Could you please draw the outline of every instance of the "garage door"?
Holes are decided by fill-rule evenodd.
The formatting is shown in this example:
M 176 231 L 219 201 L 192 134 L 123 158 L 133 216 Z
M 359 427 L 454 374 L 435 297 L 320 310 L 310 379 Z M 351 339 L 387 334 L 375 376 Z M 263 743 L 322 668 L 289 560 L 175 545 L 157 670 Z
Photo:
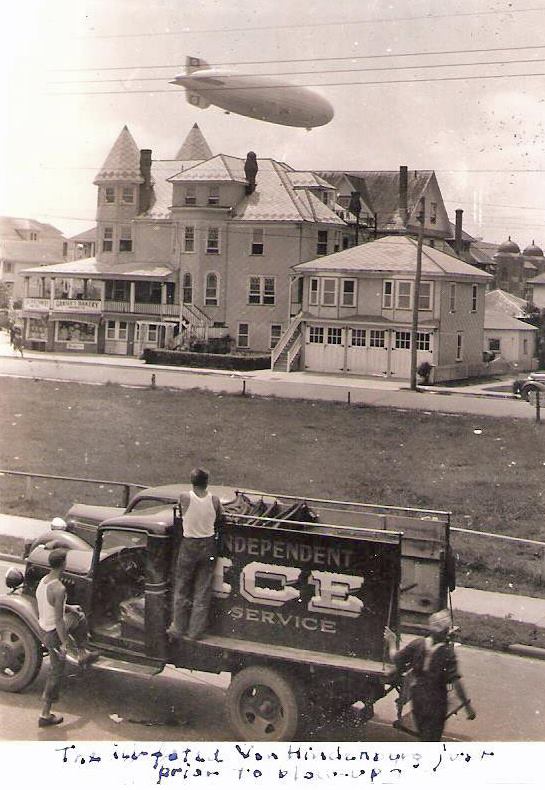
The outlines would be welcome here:
M 390 374 L 399 378 L 409 378 L 411 370 L 411 332 L 404 330 L 397 330 L 392 332 L 392 345 L 390 361 Z M 433 356 L 433 333 L 423 332 L 417 332 L 417 366 L 426 361 L 432 364 Z
M 359 373 L 363 375 L 387 374 L 388 340 L 389 331 L 364 328 L 350 328 L 348 332 L 347 371 L 353 373 Z
M 309 370 L 328 372 L 338 372 L 344 370 L 345 344 L 346 329 L 339 327 L 326 327 L 315 325 L 308 325 L 307 330 L 305 348 L 305 368 Z

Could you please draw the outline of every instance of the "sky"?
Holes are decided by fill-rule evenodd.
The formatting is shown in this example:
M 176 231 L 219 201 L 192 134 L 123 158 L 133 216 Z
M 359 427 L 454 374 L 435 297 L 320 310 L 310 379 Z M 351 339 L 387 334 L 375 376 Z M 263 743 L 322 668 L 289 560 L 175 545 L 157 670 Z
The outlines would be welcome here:
M 490 242 L 502 242 L 509 235 L 523 247 L 533 241 L 545 247 L 545 0 L 398 0 L 375 2 L 363 0 L 91 0 L 19 0 L 3 10 L 3 39 L 0 54 L 0 214 L 48 221 L 70 236 L 94 225 L 97 190 L 92 181 L 125 123 L 141 148 L 152 148 L 154 158 L 172 159 L 195 121 L 214 152 L 244 157 L 249 149 L 301 169 L 397 169 L 403 164 L 412 169 L 435 170 L 449 214 L 464 208 L 464 229 Z M 261 74 L 282 73 L 285 81 L 314 86 L 335 106 L 335 117 L 329 124 L 309 132 L 224 113 L 220 108 L 197 109 L 186 103 L 183 90 L 168 83 L 182 68 L 187 54 L 218 64 L 233 63 L 240 72 Z

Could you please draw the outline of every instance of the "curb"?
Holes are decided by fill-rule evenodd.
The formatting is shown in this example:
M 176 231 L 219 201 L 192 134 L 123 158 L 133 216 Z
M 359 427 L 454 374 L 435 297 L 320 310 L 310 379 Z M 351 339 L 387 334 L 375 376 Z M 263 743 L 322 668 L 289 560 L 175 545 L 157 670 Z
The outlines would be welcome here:
M 539 647 L 515 643 L 507 647 L 507 652 L 516 655 L 544 660 L 545 660 L 545 649 Z
M 457 390 L 449 391 L 442 389 L 435 389 L 431 387 L 422 387 L 418 388 L 423 392 L 428 392 L 433 394 L 446 395 L 448 396 L 455 395 L 463 397 L 484 398 L 504 400 L 521 400 L 516 394 L 496 392 L 498 393 L 474 392 L 461 392 Z

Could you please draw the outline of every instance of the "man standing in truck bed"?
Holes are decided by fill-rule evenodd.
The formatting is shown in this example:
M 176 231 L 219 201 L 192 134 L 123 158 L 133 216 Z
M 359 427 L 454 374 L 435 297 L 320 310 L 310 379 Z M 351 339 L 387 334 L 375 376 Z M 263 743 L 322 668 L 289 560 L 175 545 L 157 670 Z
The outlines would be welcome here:
M 213 573 L 217 554 L 217 546 L 216 533 L 223 519 L 223 513 L 219 499 L 208 492 L 209 473 L 205 470 L 198 468 L 191 472 L 192 490 L 187 494 L 181 494 L 179 503 L 181 512 L 183 533 L 177 559 L 175 575 L 172 622 L 167 631 L 170 639 L 177 639 L 184 635 L 189 639 L 198 640 L 204 635 L 208 622 L 208 616 L 211 598 Z

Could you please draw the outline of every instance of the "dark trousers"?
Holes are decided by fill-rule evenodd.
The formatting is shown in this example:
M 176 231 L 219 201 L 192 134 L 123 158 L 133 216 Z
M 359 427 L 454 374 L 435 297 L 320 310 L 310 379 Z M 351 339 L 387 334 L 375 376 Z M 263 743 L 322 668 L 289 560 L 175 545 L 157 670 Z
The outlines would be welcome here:
M 50 661 L 50 667 L 43 694 L 43 701 L 51 704 L 59 699 L 59 693 L 66 661 L 65 655 L 59 650 L 61 643 L 56 629 L 42 633 L 42 640 L 49 653 Z M 64 618 L 66 630 L 74 639 L 79 647 L 88 639 L 87 621 L 82 610 L 67 611 Z
M 439 690 L 422 689 L 418 685 L 413 688 L 412 695 L 412 706 L 413 716 L 418 732 L 420 741 L 427 741 L 436 742 L 441 740 L 445 724 L 447 711 L 447 697 L 446 688 Z
M 180 633 L 186 633 L 191 638 L 197 638 L 206 630 L 211 599 L 213 574 L 216 558 L 216 542 L 214 536 L 207 538 L 182 538 L 176 565 L 176 576 L 174 589 L 172 625 L 175 630 Z

